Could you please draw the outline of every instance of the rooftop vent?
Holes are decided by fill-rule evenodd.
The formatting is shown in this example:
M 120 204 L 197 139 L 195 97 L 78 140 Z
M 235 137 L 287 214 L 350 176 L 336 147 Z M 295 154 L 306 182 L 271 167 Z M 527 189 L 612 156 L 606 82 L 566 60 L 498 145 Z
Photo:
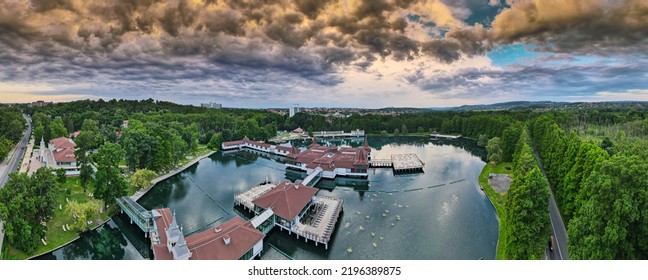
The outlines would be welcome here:
M 222 231 L 222 228 L 220 227 L 216 227 L 215 229 L 215 233 L 218 233 Z
M 223 239 L 223 240 L 225 244 L 225 245 L 229 245 L 231 243 L 231 239 L 229 235 L 225 235 Z

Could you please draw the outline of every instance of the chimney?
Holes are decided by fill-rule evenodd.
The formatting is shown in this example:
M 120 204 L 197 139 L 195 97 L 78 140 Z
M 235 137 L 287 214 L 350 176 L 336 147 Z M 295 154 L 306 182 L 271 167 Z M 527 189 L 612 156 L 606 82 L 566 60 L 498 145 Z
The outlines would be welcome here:
M 229 235 L 225 235 L 223 239 L 223 240 L 225 244 L 225 245 L 229 245 L 231 243 L 231 239 Z

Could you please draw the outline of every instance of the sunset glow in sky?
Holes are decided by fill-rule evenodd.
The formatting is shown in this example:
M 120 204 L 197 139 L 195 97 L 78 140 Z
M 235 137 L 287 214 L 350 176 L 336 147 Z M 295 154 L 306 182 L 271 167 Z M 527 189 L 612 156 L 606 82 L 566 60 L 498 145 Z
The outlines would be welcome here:
M 134 0 L 1 0 L 0 5 L 0 102 L 63 101 L 79 99 L 155 99 L 187 104 L 216 102 L 228 107 L 286 107 L 294 102 L 303 106 L 350 107 L 439 107 L 523 100 L 575 101 L 648 100 L 648 0 L 537 0 L 533 1 L 491 0 Z

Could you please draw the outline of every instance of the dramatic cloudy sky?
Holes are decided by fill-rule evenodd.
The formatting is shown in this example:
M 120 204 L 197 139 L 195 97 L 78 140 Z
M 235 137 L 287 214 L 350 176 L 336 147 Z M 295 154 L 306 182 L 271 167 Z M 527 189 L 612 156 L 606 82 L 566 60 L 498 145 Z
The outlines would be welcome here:
M 0 102 L 25 102 L 40 99 L 55 101 L 82 99 L 140 99 L 151 98 L 189 104 L 211 101 L 234 107 L 277 107 L 298 103 L 303 106 L 357 107 L 409 106 L 414 107 L 446 106 L 519 100 L 587 101 L 618 100 L 648 100 L 648 0 L 542 0 L 530 1 L 494 0 L 129 0 L 0 0 Z

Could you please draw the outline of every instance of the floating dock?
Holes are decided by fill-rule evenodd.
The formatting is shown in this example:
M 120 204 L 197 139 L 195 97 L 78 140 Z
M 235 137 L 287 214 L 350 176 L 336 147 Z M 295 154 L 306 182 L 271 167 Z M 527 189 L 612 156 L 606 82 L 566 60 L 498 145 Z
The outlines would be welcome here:
M 393 164 L 393 168 L 395 172 L 414 172 L 423 171 L 424 163 L 420 160 L 416 154 L 396 154 L 391 156 Z
M 369 161 L 370 167 L 375 168 L 393 168 L 394 172 L 423 172 L 424 163 L 420 160 L 416 154 L 395 154 L 391 155 L 391 159 L 376 159 Z

